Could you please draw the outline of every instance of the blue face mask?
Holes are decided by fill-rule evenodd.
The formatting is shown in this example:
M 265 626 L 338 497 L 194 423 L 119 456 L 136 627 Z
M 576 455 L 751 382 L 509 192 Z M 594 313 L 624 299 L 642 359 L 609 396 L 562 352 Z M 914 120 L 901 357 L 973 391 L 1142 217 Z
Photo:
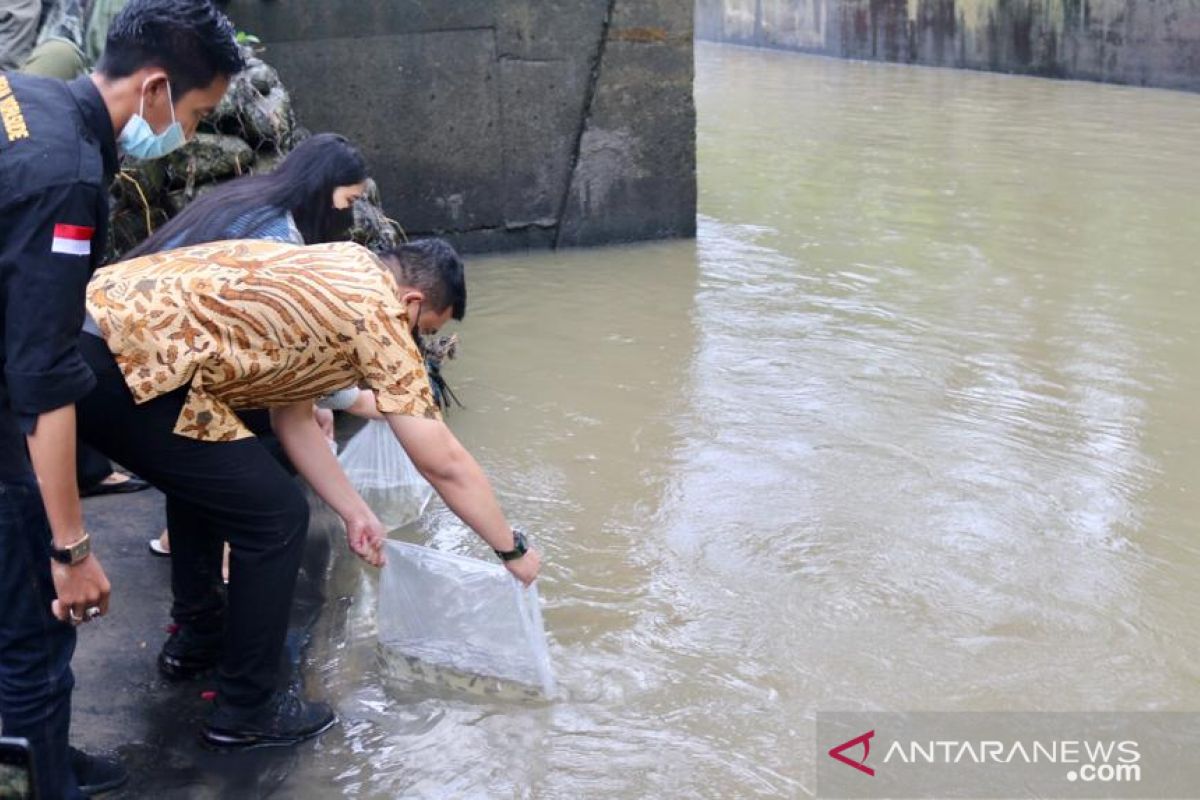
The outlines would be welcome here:
M 168 99 L 171 106 L 172 124 L 160 134 L 156 134 L 143 116 L 145 99 L 144 86 L 139 112 L 131 117 L 118 138 L 118 143 L 123 153 L 138 159 L 147 160 L 160 158 L 183 146 L 186 142 L 182 127 L 175 117 L 170 87 L 168 82 Z

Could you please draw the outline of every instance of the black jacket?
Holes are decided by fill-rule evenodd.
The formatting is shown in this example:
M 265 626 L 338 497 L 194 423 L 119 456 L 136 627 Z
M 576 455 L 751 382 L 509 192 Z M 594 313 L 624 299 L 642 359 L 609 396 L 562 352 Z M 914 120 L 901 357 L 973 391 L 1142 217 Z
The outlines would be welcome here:
M 108 187 L 117 169 L 117 152 L 110 114 L 89 76 L 70 83 L 15 73 L 0 73 L 0 367 L 0 481 L 29 473 L 23 434 L 32 432 L 38 415 L 73 403 L 90 391 L 96 380 L 76 349 L 84 315 L 84 299 L 87 282 L 103 256 L 108 233 Z

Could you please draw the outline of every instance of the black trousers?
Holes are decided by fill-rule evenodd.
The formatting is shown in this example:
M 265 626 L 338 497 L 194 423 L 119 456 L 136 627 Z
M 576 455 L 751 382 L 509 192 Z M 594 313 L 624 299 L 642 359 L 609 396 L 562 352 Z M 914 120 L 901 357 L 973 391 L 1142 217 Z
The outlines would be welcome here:
M 90 334 L 82 334 L 79 349 L 97 377 L 97 387 L 77 405 L 80 438 L 159 488 L 167 496 L 167 521 L 171 539 L 173 615 L 178 623 L 206 631 L 224 625 L 224 655 L 218 671 L 218 693 L 221 704 L 248 707 L 264 702 L 276 686 L 292 600 L 309 520 L 309 506 L 299 486 L 257 437 L 230 442 L 201 442 L 172 432 L 188 392 L 186 387 L 137 406 L 105 342 Z M 231 550 L 227 609 L 221 594 L 219 572 L 222 542 L 228 540 Z
M 77 442 L 77 483 L 80 491 L 85 491 L 96 488 L 113 473 L 113 467 L 110 461 L 97 451 L 82 442 Z
M 28 738 L 34 755 L 37 797 L 82 800 L 70 764 L 68 749 L 72 689 L 75 683 L 70 664 L 77 639 L 74 628 L 54 619 L 49 607 L 56 594 L 49 569 L 49 551 L 51 535 L 35 477 L 31 474 L 24 478 L 15 477 L 0 482 L 0 717 L 3 735 Z M 0 777 L 0 795 L 3 789 L 8 784 Z

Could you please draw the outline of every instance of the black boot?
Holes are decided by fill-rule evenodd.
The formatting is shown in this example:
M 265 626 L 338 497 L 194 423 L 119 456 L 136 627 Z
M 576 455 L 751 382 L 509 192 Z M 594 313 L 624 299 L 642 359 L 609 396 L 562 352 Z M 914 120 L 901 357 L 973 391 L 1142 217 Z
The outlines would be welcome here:
M 304 701 L 293 691 L 277 691 L 263 704 L 255 708 L 247 709 L 221 704 L 218 698 L 218 706 L 210 715 L 203 729 L 203 738 L 209 745 L 223 749 L 246 749 L 258 747 L 293 745 L 323 733 L 335 724 L 337 719 L 331 708 L 324 703 Z
M 219 628 L 209 631 L 200 631 L 188 625 L 180 625 L 164 644 L 158 657 L 158 668 L 165 677 L 174 680 L 187 680 L 204 674 L 215 668 L 221 657 L 222 652 L 223 634 Z
M 69 751 L 70 761 L 82 794 L 91 796 L 114 790 L 124 785 L 128 780 L 128 772 L 118 759 L 90 755 L 70 746 Z

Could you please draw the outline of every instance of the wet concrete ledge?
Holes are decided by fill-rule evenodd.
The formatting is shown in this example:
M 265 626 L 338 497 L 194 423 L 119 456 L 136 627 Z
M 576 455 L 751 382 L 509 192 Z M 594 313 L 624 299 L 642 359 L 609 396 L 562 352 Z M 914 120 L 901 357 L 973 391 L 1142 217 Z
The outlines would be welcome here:
M 1110 0 L 863 0 L 696 0 L 696 32 L 701 39 L 854 58 L 1027 74 L 1196 91 L 1200 91 L 1200 6 L 1192 0 L 1157 0 L 1153 2 L 1114 2 Z
M 158 674 L 155 659 L 166 635 L 171 600 L 169 559 L 151 556 L 146 543 L 163 529 L 165 519 L 162 494 L 152 490 L 136 494 L 85 499 L 84 513 L 113 590 L 110 615 L 81 629 L 73 664 L 77 685 L 73 696 L 72 743 L 87 750 L 116 750 L 131 771 L 130 785 L 104 798 L 255 798 L 275 796 L 299 760 L 308 757 L 319 743 L 231 754 L 211 752 L 200 744 L 200 725 L 210 705 L 201 693 L 214 688 L 212 679 L 180 683 L 168 682 Z M 337 519 L 314 500 L 314 515 L 293 611 L 288 657 L 298 667 L 306 632 L 322 610 L 325 581 Z M 318 689 L 307 693 L 319 700 Z
M 465 251 L 572 246 L 694 235 L 696 207 L 692 0 L 365 0 L 231 0 L 224 5 L 238 27 L 263 39 L 266 59 L 276 67 L 292 95 L 301 124 L 311 130 L 343 132 L 362 147 L 389 212 L 412 235 L 443 234 Z

